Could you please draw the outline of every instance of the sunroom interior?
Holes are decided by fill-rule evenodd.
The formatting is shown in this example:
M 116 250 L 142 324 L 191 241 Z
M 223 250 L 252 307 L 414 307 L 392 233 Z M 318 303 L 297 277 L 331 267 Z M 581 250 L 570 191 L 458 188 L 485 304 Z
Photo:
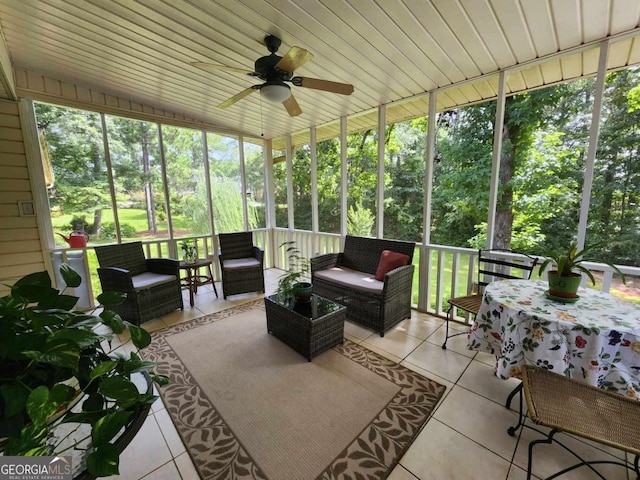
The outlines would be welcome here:
M 612 269 L 594 259 L 588 267 L 599 274 L 597 288 L 638 303 L 640 296 L 633 283 L 640 274 L 640 258 L 627 247 L 638 241 L 637 191 L 639 184 L 637 137 L 629 132 L 626 146 L 605 154 L 626 161 L 606 164 L 600 136 L 604 119 L 611 115 L 613 74 L 632 72 L 620 85 L 630 113 L 640 101 L 637 67 L 640 62 L 640 4 L 634 0 L 445 1 L 431 0 L 270 2 L 245 0 L 184 1 L 0 1 L 0 295 L 5 295 L 17 278 L 46 269 L 53 275 L 61 262 L 75 262 L 86 281 L 86 290 L 76 292 L 87 309 L 93 306 L 99 289 L 93 245 L 142 239 L 147 256 L 180 258 L 180 242 L 192 237 L 201 257 L 217 258 L 217 233 L 252 229 L 255 243 L 264 249 L 269 294 L 287 260 L 279 245 L 294 239 L 306 257 L 340 250 L 347 234 L 412 241 L 416 244 L 412 326 L 386 342 L 355 326 L 346 330 L 350 338 L 401 363 L 421 344 L 440 344 L 447 297 L 472 291 L 476 248 L 525 245 L 531 254 L 544 255 L 546 230 L 524 228 L 515 220 L 504 230 L 504 153 L 516 142 L 504 126 L 511 99 L 584 81 L 585 106 L 564 124 L 563 133 L 531 140 L 531 151 L 564 142 L 566 148 L 546 149 L 580 170 L 577 184 L 557 183 L 556 189 L 571 189 L 548 200 L 552 187 L 529 198 L 523 187 L 514 194 L 509 210 L 537 208 L 519 221 L 530 222 L 559 205 L 575 218 L 565 234 L 579 242 L 624 240 L 627 246 L 607 258 L 629 277 L 624 290 Z M 494 439 L 491 422 L 481 426 L 453 416 L 472 400 L 493 413 L 514 384 L 492 377 L 492 356 L 473 356 L 459 336 L 448 351 L 424 355 L 412 365 L 422 373 L 440 379 L 453 393 L 389 477 L 395 479 L 480 478 L 454 444 L 466 445 L 483 478 L 525 479 L 526 452 L 516 439 Z M 90 118 L 95 127 L 90 142 L 99 146 L 101 203 L 104 226 L 110 221 L 111 236 L 91 235 L 87 247 L 72 249 L 56 233 L 70 234 L 70 190 L 65 204 L 59 197 L 65 175 L 56 169 L 56 150 L 72 132 L 63 128 L 64 118 Z M 352 95 L 290 86 L 301 111 L 297 116 L 256 92 L 223 109 L 218 105 L 259 83 L 250 73 L 256 59 L 269 54 L 263 40 L 268 34 L 281 38 L 280 56 L 296 45 L 314 54 L 295 74 L 353 85 Z M 178 437 L 159 406 L 148 429 L 164 438 L 148 465 L 125 465 L 124 478 L 199 478 Z M 157 199 L 145 195 L 144 181 L 133 188 L 116 172 L 135 156 L 122 147 L 123 129 L 142 125 L 151 136 Z M 478 202 L 477 197 L 447 201 L 440 192 L 468 191 L 475 184 L 486 216 L 460 232 L 473 232 L 461 243 L 446 243 L 447 235 L 468 217 L 447 220 L 464 205 Z M 460 134 L 462 121 L 484 123 L 483 136 L 470 140 L 482 153 L 465 151 L 444 136 Z M 156 217 L 128 233 L 126 210 L 146 201 Z M 601 195 L 619 204 L 624 216 L 595 220 L 589 214 Z M 411 174 L 412 196 L 396 196 L 408 150 L 420 160 Z M 461 155 L 484 155 L 483 171 L 458 157 L 457 180 L 442 169 L 449 159 Z M 185 209 L 177 197 L 200 195 L 200 220 L 184 223 Z M 419 146 L 388 147 L 392 128 L 417 140 Z M 521 179 L 564 175 L 536 162 L 537 168 L 519 173 Z M 189 171 L 174 170 L 171 164 L 179 154 L 199 159 Z M 357 148 L 367 144 L 368 164 L 359 171 L 353 164 Z M 234 201 L 236 217 L 228 222 L 223 207 Z M 71 211 L 95 215 L 95 202 Z M 615 186 L 611 197 L 606 196 L 597 179 Z M 428 456 L 445 455 L 437 467 L 424 462 Z M 489 106 L 475 117 L 464 112 L 476 106 Z M 508 412 L 495 421 L 508 426 L 514 412 Z M 231 68 L 200 68 L 192 63 L 203 62 Z M 187 186 L 176 180 L 181 174 L 195 180 Z M 139 154 L 143 140 L 129 136 Z M 567 107 L 558 97 L 556 117 Z M 140 161 L 135 177 L 148 175 Z M 219 264 L 213 261 L 214 277 L 220 282 Z M 581 132 L 569 140 L 560 139 L 573 130 Z M 219 164 L 232 165 L 219 177 Z M 89 159 L 85 171 L 97 165 Z M 539 122 L 528 119 L 535 131 Z

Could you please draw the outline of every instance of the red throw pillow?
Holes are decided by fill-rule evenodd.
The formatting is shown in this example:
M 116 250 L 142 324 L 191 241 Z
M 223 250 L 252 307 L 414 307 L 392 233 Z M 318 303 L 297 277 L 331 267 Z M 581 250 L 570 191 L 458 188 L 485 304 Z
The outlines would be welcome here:
M 381 254 L 378 266 L 376 272 L 375 279 L 379 281 L 383 281 L 386 274 L 390 271 L 401 266 L 406 266 L 409 262 L 409 257 L 401 253 L 395 252 L 388 250 L 384 250 Z

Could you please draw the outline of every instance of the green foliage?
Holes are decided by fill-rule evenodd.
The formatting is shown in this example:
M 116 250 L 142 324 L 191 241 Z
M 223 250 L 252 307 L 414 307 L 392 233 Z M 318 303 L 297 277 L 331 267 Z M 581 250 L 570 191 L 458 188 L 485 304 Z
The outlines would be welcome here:
M 359 201 L 355 206 L 349 206 L 348 210 L 347 225 L 347 233 L 350 235 L 364 236 L 366 237 L 371 236 L 374 223 L 374 218 L 370 210 L 366 208 L 365 209 Z
M 72 231 L 83 231 L 87 232 L 91 230 L 92 226 L 87 223 L 86 215 L 74 215 L 70 223 L 70 227 Z
M 595 284 L 595 279 L 592 273 L 585 267 L 581 264 L 585 261 L 584 255 L 597 248 L 604 246 L 600 244 L 593 244 L 578 251 L 577 241 L 573 240 L 564 251 L 550 253 L 543 261 L 539 268 L 539 275 L 542 275 L 546 268 L 550 265 L 557 271 L 560 276 L 568 277 L 577 270 L 587 275 L 594 286 Z M 622 281 L 626 283 L 625 275 L 613 264 L 607 263 L 617 274 L 621 276 Z
M 112 222 L 104 222 L 101 229 L 100 234 L 100 238 L 105 239 L 115 239 L 116 237 L 115 224 Z M 128 223 L 121 223 L 120 226 L 121 236 L 124 238 L 132 238 L 136 236 L 137 230 L 134 226 Z
M 302 256 L 297 246 L 295 241 L 286 241 L 281 244 L 279 248 L 284 248 L 287 259 L 287 268 L 284 274 L 279 277 L 276 293 L 283 301 L 291 301 L 293 297 L 294 286 L 304 278 L 308 273 L 310 268 L 308 259 Z
M 78 298 L 64 294 L 67 288 L 74 288 L 80 285 L 81 277 L 64 263 L 59 271 L 67 287 L 60 291 L 52 287 L 47 271 L 30 274 L 17 281 L 11 288 L 11 293 L 0 300 L 0 436 L 9 438 L 4 447 L 4 455 L 56 455 L 61 453 L 59 437 L 52 437 L 52 433 L 64 423 L 86 423 L 91 425 L 91 437 L 93 441 L 88 459 L 89 472 L 97 476 L 106 476 L 117 473 L 118 455 L 109 455 L 109 462 L 104 462 L 103 449 L 111 450 L 110 442 L 130 418 L 140 413 L 144 407 L 154 402 L 157 397 L 139 392 L 131 380 L 131 372 L 150 371 L 154 365 L 141 360 L 136 351 L 127 358 L 104 349 L 114 335 L 105 332 L 104 326 L 109 327 L 115 334 L 130 330 L 132 344 L 138 349 L 146 347 L 151 341 L 149 334 L 142 328 L 125 322 L 106 307 L 123 302 L 124 294 L 108 292 L 98 296 L 99 306 L 105 308 L 99 316 L 73 310 Z M 64 410 L 76 398 L 80 398 L 87 395 L 79 413 Z M 63 414 L 59 419 L 51 422 L 51 416 L 62 409 Z M 166 382 L 166 377 L 156 376 L 159 381 Z
M 183 253 L 183 259 L 187 262 L 194 262 L 197 258 L 197 252 L 194 244 L 193 239 L 186 239 L 180 242 L 180 247 Z

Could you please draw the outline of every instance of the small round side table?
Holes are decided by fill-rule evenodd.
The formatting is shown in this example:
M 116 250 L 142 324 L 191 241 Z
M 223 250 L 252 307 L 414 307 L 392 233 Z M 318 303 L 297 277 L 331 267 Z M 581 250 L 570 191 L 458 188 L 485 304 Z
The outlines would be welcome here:
M 189 289 L 190 297 L 190 306 L 194 307 L 194 295 L 197 291 L 198 287 L 208 284 L 212 285 L 217 298 L 218 298 L 218 294 L 211 270 L 212 260 L 208 259 L 198 259 L 192 263 L 188 263 L 184 261 L 180 261 L 179 268 L 182 270 L 186 270 L 186 278 L 182 279 L 182 287 Z M 206 266 L 208 275 L 199 275 L 199 269 Z

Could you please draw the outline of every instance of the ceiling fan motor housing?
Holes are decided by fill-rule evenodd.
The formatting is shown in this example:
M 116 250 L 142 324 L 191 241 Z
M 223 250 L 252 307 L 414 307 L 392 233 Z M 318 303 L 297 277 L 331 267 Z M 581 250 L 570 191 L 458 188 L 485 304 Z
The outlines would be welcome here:
M 292 72 L 288 72 L 276 69 L 275 67 L 281 59 L 282 57 L 273 53 L 271 55 L 260 57 L 255 63 L 254 71 L 258 73 L 259 78 L 266 81 L 289 81 L 292 76 Z

